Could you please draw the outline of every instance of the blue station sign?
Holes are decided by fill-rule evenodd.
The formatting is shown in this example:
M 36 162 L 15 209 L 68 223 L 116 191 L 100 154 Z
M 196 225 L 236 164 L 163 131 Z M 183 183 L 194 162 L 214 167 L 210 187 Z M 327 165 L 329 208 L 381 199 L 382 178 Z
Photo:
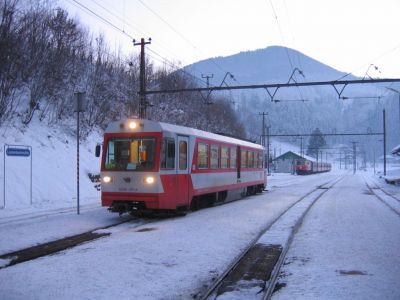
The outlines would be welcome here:
M 24 148 L 12 148 L 10 147 L 6 149 L 6 155 L 9 156 L 16 156 L 29 157 L 31 153 L 30 149 Z

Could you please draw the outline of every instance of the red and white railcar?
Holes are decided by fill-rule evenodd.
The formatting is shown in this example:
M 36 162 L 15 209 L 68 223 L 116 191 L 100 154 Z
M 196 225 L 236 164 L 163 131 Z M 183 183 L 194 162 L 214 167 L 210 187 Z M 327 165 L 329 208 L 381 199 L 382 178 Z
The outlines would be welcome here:
M 331 169 L 331 164 L 329 163 L 323 162 L 319 162 L 312 160 L 307 159 L 303 160 L 298 160 L 296 164 L 296 173 L 299 175 L 306 175 L 325 172 L 329 172 Z
M 246 194 L 254 194 L 263 190 L 266 185 L 266 176 L 263 159 L 264 155 L 264 148 L 260 145 L 246 141 L 186 127 L 140 119 L 131 119 L 113 123 L 107 127 L 104 136 L 101 167 L 102 189 L 101 195 L 102 205 L 115 212 L 131 212 L 143 210 L 161 210 L 184 211 L 219 201 L 228 201 L 240 198 Z

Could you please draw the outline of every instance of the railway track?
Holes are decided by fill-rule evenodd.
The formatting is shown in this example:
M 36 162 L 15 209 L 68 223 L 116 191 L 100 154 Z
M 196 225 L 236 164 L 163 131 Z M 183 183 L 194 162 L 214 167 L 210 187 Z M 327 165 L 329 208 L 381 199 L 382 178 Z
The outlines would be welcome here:
M 131 221 L 133 219 L 124 219 L 105 226 L 101 226 L 82 233 L 72 235 L 51 241 L 0 255 L 0 269 L 10 267 L 14 265 L 41 257 L 53 254 L 79 245 L 88 242 L 111 235 L 110 233 L 98 232 L 105 229 L 109 229 Z M 57 209 L 49 211 L 45 213 L 30 214 L 26 214 L 18 216 L 12 216 L 2 220 L 0 226 L 5 225 L 10 225 L 29 220 L 33 220 L 41 218 L 74 212 L 76 208 L 67 208 L 65 209 Z M 153 220 L 147 219 L 135 219 L 138 223 L 134 228 L 154 222 L 160 218 L 164 218 L 167 216 L 161 215 L 159 217 Z M 98 209 L 98 205 L 94 206 L 89 206 L 84 209 L 88 211 Z M 230 204 L 229 202 L 218 203 L 218 205 Z M 167 217 L 171 217 L 169 214 Z
M 307 213 L 314 203 L 326 193 L 332 187 L 344 177 L 339 177 L 341 178 L 329 181 L 319 186 L 300 198 L 283 212 L 278 217 L 275 221 L 261 232 L 249 245 L 241 254 L 237 256 L 224 272 L 208 287 L 193 296 L 196 299 L 216 299 L 227 296 L 230 299 L 241 299 L 250 298 L 269 299 L 274 290 L 279 272 L 294 236 Z
M 2 217 L 0 221 L 0 226 L 14 223 L 46 217 L 65 214 L 75 212 L 77 208 L 73 207 L 70 207 L 66 208 L 60 208 L 44 211 L 46 212 L 40 212 L 28 213 L 12 216 Z M 92 204 L 90 205 L 86 205 L 81 207 L 81 213 L 91 211 L 98 209 L 103 209 L 97 204 Z
M 400 216 L 400 199 L 392 195 L 373 182 L 372 182 L 364 177 L 365 183 L 370 193 L 380 200 L 382 202 L 398 215 Z
M 74 247 L 83 243 L 89 242 L 104 237 L 108 236 L 112 233 L 101 232 L 101 230 L 109 229 L 131 221 L 132 219 L 128 220 L 122 220 L 119 222 L 107 226 L 101 227 L 79 234 L 70 236 L 53 241 L 41 244 L 16 251 L 15 251 L 0 255 L 0 269 L 10 267 L 17 264 L 49 255 Z M 133 219 L 133 221 L 137 221 L 135 228 L 155 221 L 142 221 Z

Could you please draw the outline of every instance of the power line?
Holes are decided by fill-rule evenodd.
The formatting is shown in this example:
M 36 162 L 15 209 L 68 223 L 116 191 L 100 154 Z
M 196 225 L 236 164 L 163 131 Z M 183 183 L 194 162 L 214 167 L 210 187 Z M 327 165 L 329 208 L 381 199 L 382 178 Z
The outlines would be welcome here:
M 276 22 L 284 45 L 286 44 L 284 37 L 283 32 L 280 25 L 275 9 L 273 5 L 272 0 L 269 0 L 270 4 L 272 8 L 273 13 L 275 17 Z M 287 47 L 284 47 L 286 51 L 287 57 L 290 64 L 292 71 L 294 68 L 292 61 L 291 61 L 289 53 Z
M 168 22 L 162 17 L 154 10 L 151 8 L 141 0 L 136 0 L 139 2 L 147 9 L 163 22 L 165 24 L 173 31 L 178 35 L 192 47 L 198 51 L 204 54 L 204 52 L 203 52 L 187 38 L 177 30 Z M 226 72 L 220 65 L 216 63 L 214 58 L 210 58 L 210 60 L 215 66 L 221 70 L 221 71 Z
M 78 0 L 67 0 L 74 4 L 79 5 L 80 8 L 83 9 L 99 19 L 104 23 L 120 33 L 128 37 L 133 40 L 135 38 L 134 37 L 114 24 L 91 9 L 77 1 Z M 175 64 L 174 64 L 164 57 L 155 51 L 149 48 L 148 49 L 149 51 L 161 58 L 163 63 L 165 63 L 170 66 L 170 67 L 189 76 L 196 79 L 196 80 L 205 84 L 205 82 L 199 78 L 194 75 L 187 72 L 181 68 L 176 68 Z M 154 60 L 154 56 L 148 55 L 151 56 Z
M 288 48 L 285 46 L 286 44 L 282 29 L 279 22 L 277 14 L 273 5 L 272 0 L 269 0 L 273 13 L 275 17 L 276 22 L 278 27 L 281 38 L 282 39 L 286 54 L 290 65 L 292 70 L 295 70 L 295 67 L 294 67 L 291 59 L 290 56 Z M 303 95 L 300 89 L 297 89 L 300 97 L 302 99 L 304 99 Z M 294 73 L 293 74 L 294 76 Z
M 90 0 L 93 2 L 98 6 L 111 15 L 116 18 L 120 21 L 125 25 L 125 24 L 129 27 L 135 31 L 136 31 L 144 36 L 148 36 L 149 35 L 145 33 L 143 29 L 141 29 L 136 25 L 132 25 L 132 23 L 126 21 L 124 16 L 122 19 L 112 8 L 103 6 L 95 0 Z M 162 48 L 167 51 L 172 55 L 176 54 L 171 50 L 163 43 L 157 39 L 158 40 L 154 42 Z M 122 31 L 126 32 L 125 31 L 125 26 L 123 26 Z
M 118 27 L 109 21 L 92 10 L 78 1 L 76 0 L 67 0 L 71 2 L 72 1 L 76 4 L 99 19 L 106 24 L 124 35 L 125 35 L 130 38 L 133 39 L 133 37 L 127 33 L 122 30 Z

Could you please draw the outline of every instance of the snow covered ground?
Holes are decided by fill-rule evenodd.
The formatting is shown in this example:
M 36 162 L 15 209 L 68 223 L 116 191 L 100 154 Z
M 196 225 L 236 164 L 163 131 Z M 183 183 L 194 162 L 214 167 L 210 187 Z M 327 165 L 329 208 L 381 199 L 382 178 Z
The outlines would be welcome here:
M 289 259 L 282 281 L 288 285 L 273 296 L 279 299 L 306 298 L 376 298 L 377 294 L 373 287 L 379 285 L 378 291 L 388 299 L 399 299 L 399 289 L 394 283 L 400 279 L 398 255 L 400 243 L 395 234 L 400 228 L 398 216 L 386 206 L 367 192 L 363 177 L 384 188 L 389 193 L 400 198 L 400 187 L 386 184 L 384 179 L 367 172 L 361 172 L 354 176 L 341 169 L 329 173 L 306 176 L 295 176 L 288 174 L 273 174 L 268 177 L 268 192 L 224 205 L 190 213 L 186 217 L 154 220 L 135 219 L 129 216 L 122 217 L 127 223 L 104 230 L 112 235 L 61 252 L 0 270 L 0 299 L 108 299 L 114 297 L 122 299 L 189 299 L 225 270 L 235 257 L 264 229 L 271 225 L 283 211 L 316 187 L 348 173 L 340 186 L 316 202 L 301 228 L 288 254 Z M 14 145 L 19 144 L 30 145 L 33 149 L 33 206 L 29 202 L 29 159 L 18 157 L 6 157 L 6 206 L 0 210 L 0 255 L 35 245 L 118 223 L 121 219 L 100 206 L 100 194 L 86 174 L 99 172 L 99 159 L 94 157 L 93 151 L 96 143 L 102 140 L 100 134 L 94 134 L 81 144 L 81 215 L 76 215 L 76 146 L 73 136 L 73 124 L 69 127 L 48 129 L 34 120 L 30 128 L 18 129 L 11 126 L 0 133 L 0 142 Z M 1 182 L 5 173 L 0 169 Z M 1 196 L 4 190 L 1 184 Z
M 74 131 L 77 125 L 48 127 L 43 123 L 34 118 L 28 128 L 20 124 L 7 126 L 0 129 L 0 157 L 2 161 L 0 171 L 0 218 L 34 212 L 38 213 L 52 209 L 69 208 L 76 205 L 76 187 L 77 183 L 76 168 L 76 140 Z M 94 156 L 95 145 L 103 140 L 100 133 L 93 133 L 84 141 L 80 142 L 80 201 L 82 205 L 89 205 L 98 204 L 100 193 L 95 187 L 96 183 L 91 182 L 88 176 L 89 173 L 96 174 L 100 173 L 100 160 Z M 26 145 L 32 147 L 32 155 L 28 157 L 16 157 L 4 155 L 4 144 L 13 145 Z M 30 161 L 32 157 L 32 205 L 30 205 Z M 6 166 L 4 171 L 4 161 Z
M 206 284 L 210 284 L 212 278 L 223 272 L 227 266 L 261 230 L 271 224 L 286 208 L 315 187 L 340 176 L 339 171 L 320 175 L 304 176 L 294 176 L 283 174 L 271 175 L 269 192 L 224 205 L 190 213 L 186 217 L 152 221 L 139 227 L 136 220 L 106 230 L 111 236 L 87 243 L 69 250 L 0 270 L 0 299 L 46 299 L 50 298 L 71 299 L 107 299 L 113 297 L 124 299 L 189 299 Z M 278 299 L 309 298 L 346 299 L 367 297 L 370 293 L 376 298 L 376 292 L 370 291 L 378 285 L 386 298 L 395 299 L 399 292 L 393 284 L 400 274 L 398 258 L 399 238 L 394 235 L 399 228 L 399 217 L 371 195 L 366 194 L 367 190 L 361 176 L 346 175 L 340 186 L 327 193 L 327 197 L 317 201 L 311 210 L 288 253 L 290 262 L 286 267 L 295 269 L 285 270 L 287 285 L 275 295 Z M 94 208 L 78 216 L 73 212 L 63 214 L 62 219 L 54 216 L 28 221 L 19 221 L 13 225 L 0 225 L 0 239 L 3 251 L 20 248 L 22 244 L 19 240 L 27 239 L 39 243 L 47 239 L 46 232 L 58 232 L 57 236 L 68 235 L 72 227 L 88 229 L 87 223 L 97 220 L 97 224 L 119 217 L 108 213 L 103 214 Z
M 320 176 L 298 177 L 299 182 L 289 187 L 275 187 L 269 192 L 224 205 L 191 213 L 187 217 L 159 220 L 137 227 L 136 219 L 108 230 L 111 236 L 70 249 L 57 254 L 24 263 L 0 270 L 0 298 L 13 299 L 31 298 L 36 299 L 58 298 L 63 299 L 107 299 L 114 297 L 125 299 L 188 299 L 205 284 L 209 284 L 212 278 L 223 272 L 227 266 L 248 244 L 256 236 L 289 206 L 297 200 L 299 196 L 308 192 L 317 184 L 323 184 L 332 178 L 332 174 L 324 174 Z M 27 235 L 38 235 L 38 243 L 43 237 L 39 233 L 48 230 L 49 225 L 45 219 L 41 219 L 34 232 L 27 230 Z M 12 227 L 8 226 L 5 233 L 0 225 L 1 243 L 14 243 L 17 248 L 19 244 L 9 237 L 14 234 Z M 66 230 L 64 225 L 50 224 L 62 231 Z M 279 176 L 275 176 L 270 184 L 279 183 Z M 88 212 L 78 217 L 83 219 L 87 217 Z M 71 212 L 71 217 L 77 218 Z M 27 237 L 19 236 L 22 240 Z
M 400 217 L 392 211 L 368 191 L 362 176 L 350 175 L 341 181 L 312 207 L 301 228 L 295 237 L 287 256 L 281 272 L 280 284 L 286 285 L 274 295 L 273 299 L 400 299 L 400 258 L 399 254 L 400 242 Z

